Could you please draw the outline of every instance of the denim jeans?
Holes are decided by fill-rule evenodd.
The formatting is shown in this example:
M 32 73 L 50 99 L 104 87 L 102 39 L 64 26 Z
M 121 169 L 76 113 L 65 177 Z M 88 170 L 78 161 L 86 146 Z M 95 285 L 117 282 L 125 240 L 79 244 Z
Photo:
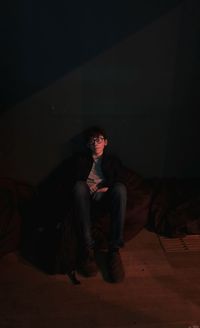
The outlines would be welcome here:
M 118 248 L 123 246 L 123 233 L 125 217 L 126 209 L 127 197 L 127 193 L 126 186 L 123 184 L 118 182 L 113 184 L 113 186 L 109 188 L 107 192 L 99 194 L 97 198 L 93 199 L 90 193 L 89 187 L 85 181 L 77 181 L 73 189 L 73 195 L 74 203 L 76 214 L 76 218 L 81 228 L 83 235 L 85 246 L 90 248 L 94 246 L 94 240 L 92 239 L 91 228 L 92 223 L 91 220 L 91 208 L 92 202 L 101 202 L 105 196 L 109 204 L 109 209 L 111 221 L 110 229 L 109 242 L 110 248 Z

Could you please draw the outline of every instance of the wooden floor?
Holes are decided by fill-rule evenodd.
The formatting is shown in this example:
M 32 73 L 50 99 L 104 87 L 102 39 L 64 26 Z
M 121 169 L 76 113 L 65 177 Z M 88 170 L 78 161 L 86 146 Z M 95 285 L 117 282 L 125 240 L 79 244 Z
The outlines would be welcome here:
M 100 274 L 93 278 L 84 278 L 80 277 L 81 285 L 73 286 L 64 275 L 49 276 L 38 270 L 22 260 L 16 253 L 8 254 L 0 260 L 0 328 L 94 328 L 132 328 L 136 327 L 145 328 L 200 328 L 200 251 L 183 252 L 178 249 L 168 253 L 162 246 L 158 237 L 154 234 L 143 230 L 135 239 L 128 243 L 121 253 L 126 273 L 125 281 L 117 284 L 111 284 L 103 280 Z

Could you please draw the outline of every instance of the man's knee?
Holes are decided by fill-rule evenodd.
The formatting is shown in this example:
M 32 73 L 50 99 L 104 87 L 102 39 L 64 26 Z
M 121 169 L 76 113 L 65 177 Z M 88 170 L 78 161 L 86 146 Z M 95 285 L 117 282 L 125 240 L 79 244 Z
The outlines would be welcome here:
M 89 191 L 89 189 L 86 182 L 84 181 L 77 181 L 74 186 L 73 191 L 74 194 L 77 195 L 83 195 L 88 193 Z
M 120 182 L 116 182 L 116 184 L 115 182 L 112 188 L 112 192 L 115 194 L 120 196 L 125 197 L 127 196 L 127 190 L 126 185 Z

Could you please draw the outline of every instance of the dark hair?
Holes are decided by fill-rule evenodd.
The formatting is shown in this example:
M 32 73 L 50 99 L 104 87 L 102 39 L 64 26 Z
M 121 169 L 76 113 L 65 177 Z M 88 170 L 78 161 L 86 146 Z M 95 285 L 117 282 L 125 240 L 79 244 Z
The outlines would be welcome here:
M 87 128 L 84 132 L 84 136 L 87 143 L 92 137 L 99 137 L 97 136 L 102 135 L 106 140 L 107 138 L 106 133 L 104 129 L 98 126 L 94 126 Z

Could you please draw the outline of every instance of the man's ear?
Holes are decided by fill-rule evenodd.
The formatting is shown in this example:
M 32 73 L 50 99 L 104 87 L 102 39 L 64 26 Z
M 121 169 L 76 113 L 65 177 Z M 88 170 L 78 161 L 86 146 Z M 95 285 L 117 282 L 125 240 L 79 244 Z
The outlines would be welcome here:
M 108 142 L 108 140 L 106 138 L 104 141 L 104 145 L 107 146 Z

